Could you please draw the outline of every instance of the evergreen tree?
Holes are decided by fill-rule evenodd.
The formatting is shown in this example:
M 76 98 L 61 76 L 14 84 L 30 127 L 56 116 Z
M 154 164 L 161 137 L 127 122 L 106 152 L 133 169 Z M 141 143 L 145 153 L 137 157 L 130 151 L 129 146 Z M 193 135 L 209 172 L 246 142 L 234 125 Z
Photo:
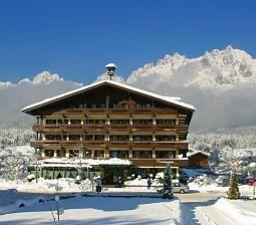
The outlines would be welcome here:
M 163 186 L 164 192 L 164 197 L 171 197 L 173 196 L 172 189 L 172 184 L 171 169 L 169 165 L 170 164 L 168 164 L 165 169 L 164 172 L 164 182 Z
M 235 200 L 240 198 L 240 193 L 238 185 L 238 180 L 236 170 L 236 165 L 237 164 L 233 163 L 232 168 L 231 179 L 230 183 L 230 187 L 228 191 L 228 199 L 232 199 Z

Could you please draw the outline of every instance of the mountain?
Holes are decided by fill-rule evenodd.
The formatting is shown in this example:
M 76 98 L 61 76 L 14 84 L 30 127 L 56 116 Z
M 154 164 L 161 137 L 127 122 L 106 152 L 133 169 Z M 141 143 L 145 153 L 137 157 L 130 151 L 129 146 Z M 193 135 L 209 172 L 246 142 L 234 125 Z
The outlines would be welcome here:
M 157 62 L 148 64 L 132 72 L 128 79 L 128 83 L 137 83 L 141 79 L 155 77 L 162 80 L 171 79 L 171 82 L 183 87 L 196 86 L 203 89 L 213 89 L 218 88 L 218 90 L 224 90 L 231 89 L 234 87 L 245 84 L 256 84 L 256 59 L 252 58 L 252 56 L 242 50 L 234 49 L 229 45 L 223 50 L 214 49 L 213 51 L 207 52 L 202 56 L 195 58 L 188 58 L 178 53 L 171 55 L 166 55 L 163 59 L 159 59 Z
M 127 83 L 134 86 L 156 92 L 165 95 L 182 97 L 183 101 L 193 104 L 197 109 L 192 120 L 192 129 L 212 129 L 236 127 L 241 126 L 256 125 L 256 102 L 255 98 L 256 94 L 256 59 L 244 51 L 227 46 L 225 49 L 221 50 L 216 49 L 201 56 L 194 58 L 190 58 L 176 53 L 173 55 L 167 55 L 153 63 L 148 64 L 132 72 L 128 78 Z

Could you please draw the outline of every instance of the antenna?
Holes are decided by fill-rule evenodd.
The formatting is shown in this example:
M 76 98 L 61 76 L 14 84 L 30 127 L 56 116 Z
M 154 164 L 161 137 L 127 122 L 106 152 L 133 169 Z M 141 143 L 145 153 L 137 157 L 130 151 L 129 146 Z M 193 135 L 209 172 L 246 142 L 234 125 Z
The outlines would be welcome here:
M 111 78 L 109 79 L 112 80 L 112 76 L 116 75 L 115 74 L 115 71 L 117 67 L 116 66 L 114 63 L 110 63 L 105 66 L 106 67 L 108 72 L 107 71 L 107 75 Z

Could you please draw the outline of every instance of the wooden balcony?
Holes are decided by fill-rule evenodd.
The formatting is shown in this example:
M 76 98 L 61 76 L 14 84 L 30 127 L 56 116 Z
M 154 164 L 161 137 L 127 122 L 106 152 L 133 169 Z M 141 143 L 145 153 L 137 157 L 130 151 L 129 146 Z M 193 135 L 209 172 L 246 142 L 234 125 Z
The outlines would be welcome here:
M 31 142 L 31 146 L 34 147 L 52 147 L 50 146 L 57 147 L 80 147 L 85 146 L 89 148 L 105 147 L 108 148 L 114 147 L 127 148 L 127 149 L 132 148 L 153 148 L 157 147 L 162 148 L 160 147 L 167 148 L 187 148 L 188 146 L 188 142 L 186 141 L 170 141 L 166 142 L 156 141 L 150 141 L 146 142 L 140 141 L 134 142 L 136 141 L 100 141 L 102 140 L 96 141 L 91 140 L 86 141 L 58 140 L 36 140 Z
M 99 131 L 104 133 L 108 131 L 110 134 L 112 130 L 113 131 L 125 131 L 130 132 L 134 131 L 143 132 L 147 131 L 152 132 L 173 132 L 184 133 L 188 132 L 188 125 L 178 124 L 180 125 L 152 125 L 154 124 L 146 125 L 141 125 L 119 124 L 70 124 L 50 125 L 38 124 L 33 126 L 33 130 L 37 132 L 47 133 L 48 132 L 52 133 L 61 132 L 75 132 L 79 133 Z
M 131 108 L 77 108 L 60 110 L 55 112 L 54 115 L 81 115 L 100 114 L 128 114 L 132 113 L 145 114 L 151 114 L 155 113 L 162 114 L 160 113 L 169 114 L 176 114 L 178 113 L 176 109 L 166 108 L 157 108 L 153 107 L 145 108 L 139 108 L 133 107 Z

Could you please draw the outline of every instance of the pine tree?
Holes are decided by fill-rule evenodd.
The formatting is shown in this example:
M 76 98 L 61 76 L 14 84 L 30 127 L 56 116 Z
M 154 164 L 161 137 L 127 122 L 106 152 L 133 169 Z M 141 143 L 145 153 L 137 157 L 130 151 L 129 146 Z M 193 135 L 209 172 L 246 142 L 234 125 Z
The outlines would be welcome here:
M 236 170 L 236 165 L 237 164 L 233 163 L 232 168 L 232 172 L 231 176 L 230 187 L 228 191 L 228 199 L 232 199 L 235 200 L 240 198 L 240 193 L 238 185 L 238 180 Z
M 163 186 L 164 192 L 164 197 L 171 197 L 173 196 L 172 189 L 172 182 L 171 173 L 171 169 L 169 165 L 170 164 L 168 164 L 165 169 L 164 172 L 164 182 Z

